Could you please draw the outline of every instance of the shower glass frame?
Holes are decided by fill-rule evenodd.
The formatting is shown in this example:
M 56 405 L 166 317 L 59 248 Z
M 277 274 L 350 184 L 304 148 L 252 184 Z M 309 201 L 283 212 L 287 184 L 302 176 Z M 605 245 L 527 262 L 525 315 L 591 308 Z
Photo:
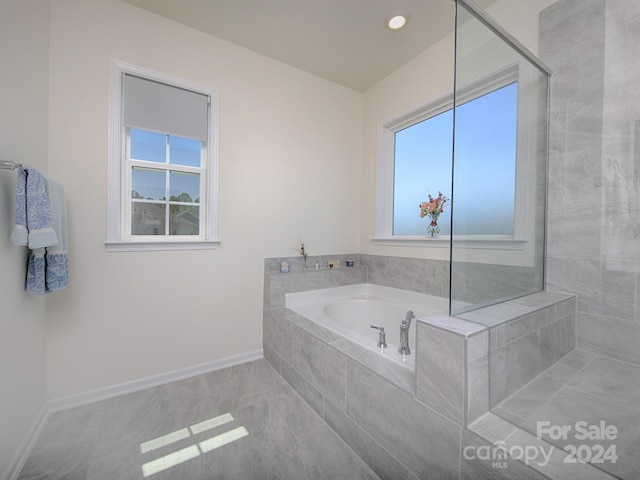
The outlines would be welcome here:
M 450 238 L 450 277 L 449 314 L 456 315 L 544 290 L 545 284 L 546 218 L 549 105 L 549 79 L 551 71 L 518 41 L 501 27 L 479 7 L 469 0 L 456 0 L 454 83 L 453 146 L 451 196 L 452 234 Z M 470 162 L 479 160 L 463 152 L 481 152 L 478 138 L 473 139 L 455 121 L 460 107 L 473 98 L 468 91 L 478 90 L 487 91 L 486 85 L 492 82 L 503 86 L 496 79 L 511 77 L 517 78 L 518 103 L 516 145 L 514 154 L 516 161 L 514 184 L 514 235 L 493 235 L 473 236 L 475 248 L 471 248 L 470 237 L 459 233 L 468 229 L 464 223 L 464 212 L 456 213 L 456 197 L 473 194 L 481 198 L 486 185 L 480 185 L 475 179 Z M 480 162 L 489 169 L 492 156 L 485 155 Z M 484 243 L 487 248 L 477 248 Z M 477 121 L 479 126 L 484 118 Z

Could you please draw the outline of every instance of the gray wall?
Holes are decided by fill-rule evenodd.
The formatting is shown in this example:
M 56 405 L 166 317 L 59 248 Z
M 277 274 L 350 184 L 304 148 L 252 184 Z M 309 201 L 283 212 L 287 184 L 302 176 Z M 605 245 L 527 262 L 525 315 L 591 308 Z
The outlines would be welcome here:
M 637 284 L 640 261 L 640 226 L 638 222 L 638 191 L 640 160 L 640 71 L 637 54 L 640 43 L 640 3 L 635 0 L 561 0 L 541 13 L 540 58 L 554 70 L 551 83 L 550 169 L 547 289 L 577 294 L 577 346 L 627 361 L 640 363 L 640 321 Z

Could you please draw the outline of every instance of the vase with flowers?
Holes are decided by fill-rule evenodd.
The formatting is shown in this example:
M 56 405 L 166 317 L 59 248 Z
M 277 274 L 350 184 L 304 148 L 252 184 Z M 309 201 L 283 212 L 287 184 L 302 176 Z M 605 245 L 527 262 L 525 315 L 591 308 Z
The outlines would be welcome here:
M 433 198 L 431 194 L 428 195 L 428 201 L 424 201 L 419 205 L 421 218 L 429 217 L 430 223 L 427 227 L 427 235 L 433 238 L 438 236 L 440 232 L 440 228 L 438 224 L 439 215 L 444 212 L 444 208 L 449 199 L 440 192 L 438 192 L 438 196 Z

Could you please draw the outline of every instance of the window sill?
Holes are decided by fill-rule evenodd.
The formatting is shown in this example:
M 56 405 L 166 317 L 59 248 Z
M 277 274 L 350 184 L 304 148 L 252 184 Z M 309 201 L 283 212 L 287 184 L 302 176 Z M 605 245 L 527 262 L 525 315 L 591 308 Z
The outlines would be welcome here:
M 212 240 L 208 241 L 177 241 L 169 242 L 147 241 L 137 241 L 133 242 L 123 241 L 109 241 L 105 242 L 107 252 L 124 252 L 147 251 L 168 251 L 191 250 L 208 250 L 217 249 L 220 244 L 219 240 Z
M 517 238 L 506 236 L 491 235 L 483 236 L 456 236 L 453 241 L 453 246 L 461 248 L 478 249 L 515 250 L 523 250 L 527 242 L 526 239 Z M 392 245 L 397 246 L 420 247 L 428 246 L 438 248 L 449 248 L 451 241 L 450 235 L 444 235 L 434 238 L 426 236 L 419 236 L 390 236 L 376 237 L 372 239 L 373 243 L 379 245 Z

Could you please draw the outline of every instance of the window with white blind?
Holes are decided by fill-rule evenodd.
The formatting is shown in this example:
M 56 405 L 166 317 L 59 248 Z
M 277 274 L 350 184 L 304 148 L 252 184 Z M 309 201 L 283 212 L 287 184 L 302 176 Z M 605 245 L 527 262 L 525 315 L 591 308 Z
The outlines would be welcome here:
M 218 94 L 215 89 L 136 67 L 114 62 L 111 81 L 111 137 L 110 141 L 108 235 L 107 246 L 108 250 L 151 250 L 213 248 L 217 247 L 217 142 Z

